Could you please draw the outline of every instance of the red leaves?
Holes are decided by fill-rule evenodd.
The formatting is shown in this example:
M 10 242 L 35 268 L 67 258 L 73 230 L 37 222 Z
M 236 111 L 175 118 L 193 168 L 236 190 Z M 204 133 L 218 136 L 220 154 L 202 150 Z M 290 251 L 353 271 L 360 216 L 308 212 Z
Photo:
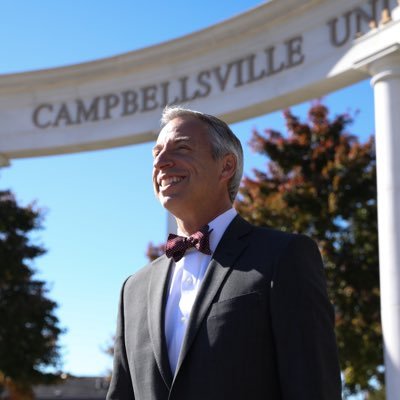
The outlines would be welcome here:
M 254 132 L 250 145 L 256 151 L 269 158 L 266 171 L 255 170 L 253 177 L 244 179 L 236 206 L 240 213 L 253 223 L 285 230 L 309 234 L 318 242 L 325 260 L 329 293 L 335 304 L 337 319 L 337 334 L 340 350 L 341 362 L 352 374 L 346 376 L 346 388 L 353 392 L 357 385 L 367 389 L 371 378 L 382 379 L 377 368 L 382 364 L 381 339 L 379 313 L 378 250 L 377 236 L 375 154 L 373 137 L 367 143 L 360 143 L 356 137 L 345 132 L 352 119 L 348 114 L 339 115 L 330 120 L 327 107 L 317 102 L 310 109 L 307 122 L 302 122 L 288 110 L 284 111 L 287 131 L 286 135 L 274 130 L 266 130 L 262 133 Z

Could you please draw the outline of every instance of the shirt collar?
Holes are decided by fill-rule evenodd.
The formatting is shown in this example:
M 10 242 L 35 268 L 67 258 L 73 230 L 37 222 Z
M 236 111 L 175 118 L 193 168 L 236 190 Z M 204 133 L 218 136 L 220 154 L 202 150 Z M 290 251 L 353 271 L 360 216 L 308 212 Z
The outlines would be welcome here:
M 237 211 L 233 208 L 231 208 L 226 211 L 218 216 L 214 219 L 208 223 L 209 229 L 213 231 L 210 234 L 210 239 L 209 243 L 210 247 L 210 250 L 214 253 L 225 231 L 237 214 Z M 181 233 L 178 226 L 178 235 L 185 236 L 182 232 Z M 190 247 L 187 251 L 188 253 L 195 250 Z
M 208 224 L 210 230 L 212 229 L 210 236 L 210 250 L 214 253 L 216 249 L 218 244 L 222 237 L 229 224 L 230 224 L 237 214 L 237 212 L 234 208 L 230 208 L 230 209 L 226 211 L 218 216 Z

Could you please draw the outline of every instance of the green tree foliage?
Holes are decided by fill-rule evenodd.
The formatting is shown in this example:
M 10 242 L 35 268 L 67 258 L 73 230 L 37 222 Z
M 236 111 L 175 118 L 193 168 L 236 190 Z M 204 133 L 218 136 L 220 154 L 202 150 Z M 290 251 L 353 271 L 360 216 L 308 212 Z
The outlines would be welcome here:
M 384 386 L 382 387 L 376 391 L 369 393 L 367 393 L 367 395 L 366 400 L 385 400 L 386 398 L 385 392 L 385 388 Z
M 29 394 L 32 384 L 52 382 L 57 375 L 44 372 L 45 367 L 58 367 L 60 358 L 57 342 L 58 337 L 62 332 L 58 320 L 54 313 L 57 306 L 55 302 L 47 298 L 47 289 L 44 282 L 34 278 L 34 271 L 32 267 L 32 260 L 46 252 L 41 246 L 33 243 L 32 231 L 39 229 L 41 220 L 40 213 L 31 206 L 23 208 L 18 205 L 12 193 L 8 191 L 0 191 L 0 385 L 7 388 L 8 392 Z
M 236 205 L 240 213 L 251 222 L 257 225 L 268 226 L 287 231 L 305 233 L 317 241 L 325 261 L 329 295 L 335 306 L 336 316 L 336 329 L 341 365 L 345 381 L 345 391 L 350 394 L 360 390 L 375 390 L 370 385 L 371 377 L 381 383 L 383 379 L 381 369 L 383 362 L 380 317 L 378 248 L 376 194 L 376 175 L 374 143 L 373 138 L 362 144 L 356 137 L 347 133 L 346 129 L 353 119 L 347 115 L 341 115 L 329 120 L 328 109 L 318 102 L 310 108 L 307 122 L 302 122 L 288 110 L 284 112 L 287 130 L 286 136 L 274 130 L 267 130 L 263 133 L 254 132 L 250 144 L 253 149 L 268 158 L 265 171 L 254 170 L 254 177 L 244 179 L 240 196 Z

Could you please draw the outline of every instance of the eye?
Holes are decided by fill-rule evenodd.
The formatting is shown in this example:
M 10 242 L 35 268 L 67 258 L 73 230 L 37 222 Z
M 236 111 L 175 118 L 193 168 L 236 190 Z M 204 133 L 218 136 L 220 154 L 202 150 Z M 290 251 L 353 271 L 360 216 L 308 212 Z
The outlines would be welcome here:
M 153 149 L 152 154 L 153 158 L 155 158 L 159 155 L 160 151 L 160 149 L 156 148 L 158 149 Z
M 182 144 L 178 146 L 178 149 L 181 150 L 190 150 L 190 146 L 183 144 Z

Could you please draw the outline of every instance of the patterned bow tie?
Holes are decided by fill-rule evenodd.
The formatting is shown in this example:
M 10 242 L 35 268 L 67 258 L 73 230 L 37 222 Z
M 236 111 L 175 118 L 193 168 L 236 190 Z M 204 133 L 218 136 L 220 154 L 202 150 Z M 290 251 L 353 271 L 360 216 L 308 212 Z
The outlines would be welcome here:
M 209 236 L 212 231 L 212 229 L 209 231 L 208 225 L 206 225 L 197 232 L 188 237 L 184 237 L 173 234 L 169 234 L 166 246 L 166 256 L 170 258 L 172 257 L 175 262 L 179 261 L 184 255 L 187 249 L 191 247 L 195 248 L 202 253 L 210 255 L 211 251 L 209 245 Z

